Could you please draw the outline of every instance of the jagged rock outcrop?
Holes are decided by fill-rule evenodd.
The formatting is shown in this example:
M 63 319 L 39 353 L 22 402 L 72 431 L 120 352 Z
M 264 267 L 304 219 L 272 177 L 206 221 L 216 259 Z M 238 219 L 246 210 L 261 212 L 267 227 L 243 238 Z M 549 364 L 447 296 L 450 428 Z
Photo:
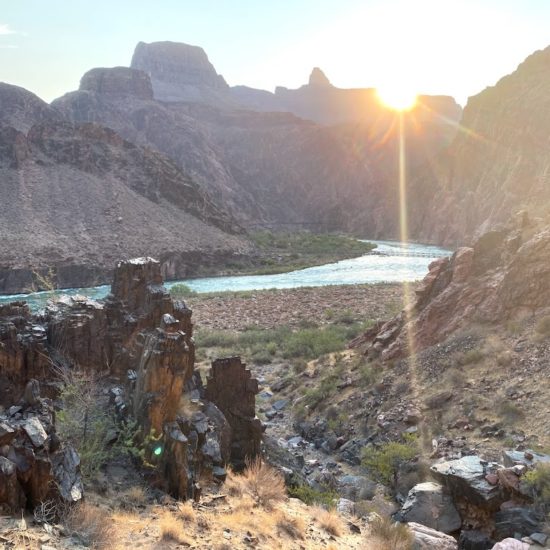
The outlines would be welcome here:
M 309 86 L 331 86 L 330 81 L 323 71 L 319 67 L 315 67 L 310 75 L 309 80 Z
M 165 41 L 150 43 L 139 42 L 135 49 L 131 63 L 131 67 L 146 72 L 151 78 L 155 98 L 162 101 L 176 102 L 181 101 L 194 101 L 218 104 L 230 103 L 229 88 L 223 77 L 218 74 L 202 48 L 182 43 Z
M 19 514 L 24 509 L 32 510 L 46 501 L 59 502 L 70 504 L 77 502 L 82 498 L 83 488 L 80 473 L 80 458 L 71 446 L 61 446 L 55 428 L 53 404 L 50 399 L 41 398 L 38 381 L 30 378 L 23 398 L 4 411 L 0 409 L 0 508 L 4 508 L 12 513 Z
M 34 408 L 48 405 L 49 401 L 40 399 L 34 383 L 26 386 L 30 376 L 55 383 L 53 367 L 108 373 L 123 383 L 112 390 L 116 412 L 122 421 L 133 419 L 139 427 L 147 461 L 157 465 L 158 485 L 177 498 L 200 498 L 199 478 L 206 472 L 221 480 L 226 477 L 225 465 L 231 460 L 238 468 L 247 457 L 259 455 L 262 429 L 261 423 L 255 416 L 255 400 L 258 384 L 238 358 L 215 362 L 206 392 L 194 367 L 195 349 L 190 311 L 183 302 L 173 301 L 163 285 L 160 262 L 147 257 L 120 262 L 117 266 L 110 294 L 103 302 L 76 297 L 52 303 L 40 315 L 32 316 L 24 303 L 17 302 L 0 307 L 0 374 L 1 404 L 8 408 L 8 418 L 0 417 L 0 475 L 5 478 L 5 491 L 0 490 L 0 504 L 3 498 L 12 506 L 24 505 L 28 490 L 23 496 L 18 486 L 23 475 L 9 463 L 11 455 L 5 448 L 23 430 L 34 447 L 42 449 L 53 432 L 53 417 L 35 419 L 18 406 L 9 408 L 20 399 Z M 78 457 L 68 450 L 52 455 L 57 450 L 49 446 L 51 462 L 50 474 L 60 481 L 61 496 L 66 499 L 76 495 Z M 44 497 L 42 485 L 26 474 L 23 482 L 32 486 L 31 502 Z
M 112 130 L 95 124 L 77 124 L 55 120 L 33 125 L 24 132 L 14 127 L 0 125 L 0 193 L 3 198 L 0 204 L 0 293 L 14 293 L 40 286 L 40 278 L 33 275 L 33 270 L 48 278 L 51 267 L 55 287 L 93 286 L 110 279 L 113 265 L 118 259 L 154 254 L 161 258 L 164 277 L 184 277 L 202 266 L 223 261 L 224 257 L 250 253 L 251 244 L 233 234 L 242 231 L 233 218 L 216 206 L 205 191 L 164 155 L 126 141 Z M 0 100 L 3 105 L 25 103 L 27 96 L 21 89 L 4 85 L 0 89 Z M 28 111 L 25 116 L 32 117 L 34 111 Z
M 550 188 L 548 184 L 549 148 L 549 136 L 547 130 L 549 123 L 550 47 L 530 55 L 513 73 L 468 100 L 461 122 L 462 129 L 447 150 L 411 182 L 409 213 L 412 233 L 419 239 L 427 238 L 453 245 L 459 243 L 468 244 L 482 234 L 506 222 L 520 206 L 528 209 L 535 216 L 547 216 L 550 200 Z
M 460 248 L 449 258 L 438 259 L 429 266 L 429 272 L 416 292 L 416 299 L 406 309 L 387 322 L 376 327 L 355 341 L 354 345 L 367 344 L 366 352 L 372 356 L 379 355 L 384 359 L 407 356 L 410 352 L 409 345 L 413 340 L 416 353 L 442 341 L 474 318 L 489 323 L 499 323 L 526 312 L 532 313 L 550 306 L 549 296 L 550 288 L 550 232 L 543 223 L 532 220 L 522 211 L 498 231 L 491 231 L 480 237 L 473 246 Z
M 207 380 L 205 397 L 219 408 L 227 419 L 232 429 L 233 439 L 231 450 L 231 457 L 234 462 L 243 467 L 247 458 L 252 458 L 259 454 L 262 434 L 262 423 L 256 416 L 255 405 L 255 397 L 258 392 L 258 383 L 238 357 L 223 359 L 218 359 L 213 362 L 210 375 Z
M 112 69 L 96 68 L 91 70 L 84 74 L 80 83 L 80 90 L 117 97 L 123 97 L 132 96 L 139 99 L 148 100 L 153 99 L 153 91 L 151 81 L 147 74 L 142 71 L 125 67 L 117 67 Z

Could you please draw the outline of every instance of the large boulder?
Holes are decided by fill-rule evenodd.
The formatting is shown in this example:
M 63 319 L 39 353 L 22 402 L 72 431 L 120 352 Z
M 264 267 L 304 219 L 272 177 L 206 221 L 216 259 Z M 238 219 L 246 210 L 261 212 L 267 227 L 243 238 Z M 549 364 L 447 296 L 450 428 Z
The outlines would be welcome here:
M 457 550 L 458 546 L 457 542 L 453 537 L 415 522 L 412 522 L 408 524 L 413 534 L 414 538 L 412 550 Z
M 447 534 L 455 532 L 461 527 L 462 523 L 460 516 L 450 496 L 446 493 L 441 485 L 431 482 L 425 482 L 414 486 L 409 492 L 406 500 L 402 508 L 396 517 L 399 521 L 406 522 L 416 522 L 436 530 Z

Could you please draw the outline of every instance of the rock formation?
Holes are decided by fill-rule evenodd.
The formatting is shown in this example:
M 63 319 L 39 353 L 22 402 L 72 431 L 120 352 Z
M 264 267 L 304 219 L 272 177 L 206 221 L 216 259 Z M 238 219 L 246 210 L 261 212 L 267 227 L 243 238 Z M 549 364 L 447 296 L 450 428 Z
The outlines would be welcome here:
M 0 506 L 15 514 L 26 508 L 32 510 L 47 502 L 61 502 L 71 504 L 82 499 L 83 488 L 79 470 L 80 460 L 75 450 L 69 446 L 61 446 L 55 430 L 54 411 L 51 399 L 41 398 L 39 385 L 36 380 L 30 379 L 27 384 L 24 396 L 5 411 L 0 409 Z M 2 360 L 0 358 L 0 373 L 5 377 Z
M 468 100 L 461 122 L 462 129 L 448 149 L 441 154 L 431 166 L 416 176 L 411 183 L 410 206 L 411 232 L 421 239 L 426 238 L 451 244 L 468 244 L 484 233 L 507 221 L 518 208 L 528 208 L 532 216 L 547 216 L 550 200 L 550 189 L 547 178 L 549 137 L 547 130 L 549 122 L 550 47 L 531 55 L 512 73 Z
M 148 43 L 141 42 L 137 44 L 130 67 L 143 71 L 149 75 L 152 82 L 155 99 L 162 101 L 195 101 L 209 103 L 230 103 L 229 88 L 222 76 L 217 74 L 213 66 L 202 48 L 182 43 L 170 42 L 160 42 Z
M 140 99 L 147 100 L 153 99 L 153 91 L 150 78 L 145 72 L 134 69 L 123 67 L 118 67 L 110 69 L 97 68 L 89 71 L 82 77 L 79 89 L 104 95 L 119 96 L 133 96 Z
M 0 89 L 0 102 L 7 108 L 0 113 L 0 119 L 13 122 L 18 127 L 0 125 L 0 192 L 3 198 L 0 204 L 0 293 L 13 293 L 39 286 L 39 277 L 32 276 L 34 270 L 47 277 L 50 267 L 58 287 L 91 286 L 110 280 L 112 267 L 117 259 L 155 253 L 162 259 L 164 277 L 183 277 L 197 270 L 200 265 L 223 261 L 224 256 L 246 254 L 251 245 L 233 234 L 241 230 L 234 219 L 214 204 L 208 194 L 164 155 L 130 143 L 111 130 L 94 124 L 75 124 L 59 120 L 37 123 L 40 118 L 27 130 L 35 111 L 29 108 L 25 113 L 26 121 L 22 122 L 20 105 L 41 105 L 42 113 L 56 113 L 37 98 L 19 88 L 3 85 Z M 115 69 L 112 79 L 101 72 L 86 79 L 90 88 L 109 90 L 108 97 L 117 98 L 114 88 L 141 81 L 119 77 L 121 70 Z M 10 116 L 10 112 L 18 112 L 17 117 Z
M 341 90 L 329 85 L 318 85 L 323 81 L 317 70 L 313 74 L 313 85 L 272 94 L 248 88 L 238 88 L 251 100 L 250 104 L 216 84 L 217 74 L 202 51 L 185 45 L 156 43 L 137 47 L 132 66 L 150 74 L 154 91 L 161 85 L 184 91 L 199 90 L 200 96 L 187 95 L 177 101 L 157 101 L 145 100 L 122 84 L 118 95 L 102 92 L 104 81 L 117 82 L 119 68 L 89 72 L 78 91 L 67 94 L 52 103 L 64 116 L 75 122 L 98 122 L 113 129 L 129 141 L 161 151 L 171 158 L 215 199 L 219 208 L 230 211 L 244 226 L 275 225 L 321 229 L 340 229 L 387 237 L 398 234 L 395 215 L 397 195 L 397 135 L 391 130 L 396 114 L 381 106 L 374 90 Z M 442 121 L 442 116 L 456 121 L 461 111 L 450 98 L 422 97 L 427 107 L 417 109 L 407 121 L 409 167 L 413 170 L 427 162 L 455 135 L 454 126 Z M 111 78 L 104 73 L 110 70 L 115 73 Z M 340 124 L 329 128 L 324 124 Z
M 125 420 L 134 419 L 139 427 L 147 461 L 156 464 L 160 485 L 177 498 L 200 498 L 199 478 L 206 471 L 223 481 L 227 462 L 232 461 L 238 466 L 259 454 L 262 428 L 255 414 L 255 397 L 259 385 L 237 358 L 215 362 L 206 392 L 194 367 L 194 344 L 190 310 L 181 302 L 173 301 L 163 285 L 160 262 L 148 257 L 121 262 L 117 265 L 110 295 L 100 303 L 77 297 L 51 304 L 40 315 L 32 316 L 24 303 L 15 302 L 0 308 L 0 374 L 1 404 L 7 407 L 7 417 L 0 415 L 0 476 L 5 476 L 5 491 L 0 493 L 0 501 L 16 508 L 38 502 L 46 496 L 45 482 L 55 477 L 62 480 L 60 487 L 63 498 L 76 497 L 78 461 L 68 448 L 57 452 L 48 441 L 54 437 L 54 425 L 48 400 L 40 399 L 31 378 L 53 382 L 52 366 L 96 372 L 106 372 L 121 381 L 112 391 L 118 415 Z M 13 456 L 12 447 L 39 462 L 42 447 L 50 451 L 51 466 L 41 467 L 38 481 L 27 467 L 20 471 L 20 460 Z M 15 406 L 20 400 L 28 405 Z
M 385 323 L 378 325 L 356 340 L 355 345 L 367 344 L 367 353 L 372 356 L 381 355 L 382 359 L 387 359 L 407 356 L 410 352 L 409 344 L 412 338 L 417 353 L 428 347 L 440 342 L 460 328 L 464 327 L 474 319 L 489 323 L 499 323 L 526 312 L 533 313 L 549 306 L 550 276 L 549 260 L 550 254 L 550 231 L 541 223 L 530 220 L 526 212 L 522 211 L 498 231 L 491 231 L 481 236 L 471 248 L 467 247 L 460 248 L 449 258 L 438 259 L 430 265 L 429 272 L 416 292 L 416 301 L 394 318 Z

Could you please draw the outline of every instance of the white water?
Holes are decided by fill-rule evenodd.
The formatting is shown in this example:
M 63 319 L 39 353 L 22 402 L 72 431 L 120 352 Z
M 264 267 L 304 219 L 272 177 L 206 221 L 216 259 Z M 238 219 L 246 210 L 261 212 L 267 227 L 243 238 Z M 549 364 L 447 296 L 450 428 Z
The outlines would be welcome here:
M 437 247 L 411 243 L 407 244 L 387 241 L 369 241 L 378 245 L 374 253 L 359 257 L 338 262 L 281 274 L 199 278 L 165 283 L 169 289 L 175 284 L 183 283 L 198 292 L 211 292 L 253 290 L 276 288 L 290 288 L 334 285 L 413 281 L 421 279 L 428 271 L 429 264 L 436 258 L 449 255 L 451 251 Z M 51 292 L 44 292 L 22 295 L 0 296 L 0 304 L 15 300 L 26 300 L 34 310 L 44 306 L 48 299 L 64 294 L 73 295 L 84 295 L 97 299 L 105 298 L 111 287 L 104 285 L 99 287 L 70 289 Z

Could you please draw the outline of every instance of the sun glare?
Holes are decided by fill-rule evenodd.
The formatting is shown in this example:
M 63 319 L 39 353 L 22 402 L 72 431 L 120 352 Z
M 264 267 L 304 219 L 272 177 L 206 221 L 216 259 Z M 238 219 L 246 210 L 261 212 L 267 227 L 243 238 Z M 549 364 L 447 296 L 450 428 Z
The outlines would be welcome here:
M 386 89 L 383 88 L 377 89 L 377 93 L 380 100 L 385 106 L 398 111 L 407 111 L 411 109 L 416 105 L 417 99 L 417 94 L 404 88 Z

